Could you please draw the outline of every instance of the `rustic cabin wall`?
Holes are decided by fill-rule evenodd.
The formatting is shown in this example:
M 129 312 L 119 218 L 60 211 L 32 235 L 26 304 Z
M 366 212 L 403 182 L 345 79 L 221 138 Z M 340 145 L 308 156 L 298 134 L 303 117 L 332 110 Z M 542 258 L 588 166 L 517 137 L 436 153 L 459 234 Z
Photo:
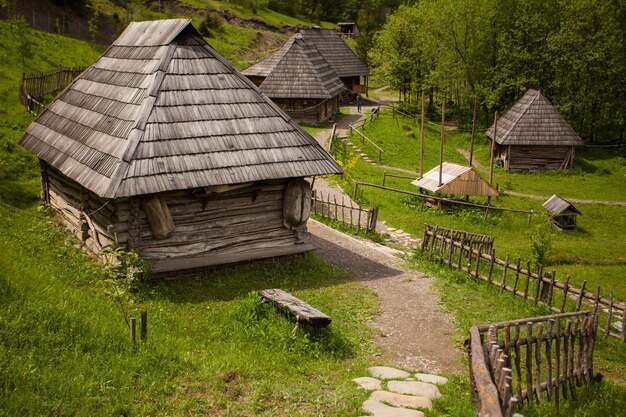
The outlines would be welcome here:
M 44 170 L 47 180 L 49 205 L 57 211 L 64 226 L 74 235 L 95 255 L 99 255 L 103 248 L 107 246 L 125 246 L 128 240 L 128 227 L 129 205 L 127 200 L 109 200 L 101 198 L 77 184 L 52 168 L 46 166 Z
M 131 228 L 138 227 L 139 235 L 136 243 L 138 252 L 142 258 L 163 262 L 172 259 L 191 257 L 212 256 L 226 253 L 230 254 L 247 251 L 294 246 L 296 242 L 294 232 L 283 227 L 283 196 L 287 181 L 254 184 L 245 188 L 222 192 L 205 193 L 203 189 L 167 193 L 160 196 L 167 204 L 176 228 L 168 238 L 157 240 L 152 232 L 145 213 L 138 209 Z M 137 204 L 131 201 L 131 206 Z
M 567 146 L 563 147 L 535 146 L 511 146 L 509 169 L 510 172 L 531 172 L 558 169 L 562 168 L 564 162 L 571 151 L 571 147 Z M 564 167 L 571 168 L 571 162 Z

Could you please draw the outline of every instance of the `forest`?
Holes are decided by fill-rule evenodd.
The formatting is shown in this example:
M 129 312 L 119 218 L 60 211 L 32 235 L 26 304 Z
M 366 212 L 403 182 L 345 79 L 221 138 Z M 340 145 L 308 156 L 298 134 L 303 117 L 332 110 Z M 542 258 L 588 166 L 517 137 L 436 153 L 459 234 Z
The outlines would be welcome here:
M 471 121 L 474 97 L 478 97 L 484 125 L 492 123 L 493 112 L 506 110 L 529 88 L 540 89 L 555 105 L 584 140 L 596 143 L 605 143 L 623 140 L 626 103 L 626 2 L 622 0 L 424 0 L 401 6 L 389 16 L 381 30 L 374 35 L 367 57 L 381 80 L 400 91 L 406 104 L 416 107 L 418 94 L 423 91 L 427 92 L 432 112 L 433 95 L 437 95 L 447 102 L 449 115 L 467 123 Z

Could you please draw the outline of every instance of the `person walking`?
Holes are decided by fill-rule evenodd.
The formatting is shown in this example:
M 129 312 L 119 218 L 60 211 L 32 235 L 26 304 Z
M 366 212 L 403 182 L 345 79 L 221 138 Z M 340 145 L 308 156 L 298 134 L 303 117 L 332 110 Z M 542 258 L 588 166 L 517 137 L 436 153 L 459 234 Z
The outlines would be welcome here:
M 359 93 L 356 98 L 356 101 L 358 113 L 362 113 L 361 112 L 362 107 L 363 99 L 360 93 Z

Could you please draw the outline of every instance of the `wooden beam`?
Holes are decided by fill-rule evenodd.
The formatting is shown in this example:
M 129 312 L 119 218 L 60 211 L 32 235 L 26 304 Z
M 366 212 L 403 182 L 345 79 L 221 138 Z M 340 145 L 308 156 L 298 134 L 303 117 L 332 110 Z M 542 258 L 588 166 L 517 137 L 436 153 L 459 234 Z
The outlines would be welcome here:
M 266 289 L 258 292 L 259 296 L 266 300 L 270 301 L 280 309 L 286 311 L 293 316 L 298 324 L 304 323 L 316 327 L 327 327 L 331 322 L 331 318 L 317 309 L 307 303 L 280 289 Z

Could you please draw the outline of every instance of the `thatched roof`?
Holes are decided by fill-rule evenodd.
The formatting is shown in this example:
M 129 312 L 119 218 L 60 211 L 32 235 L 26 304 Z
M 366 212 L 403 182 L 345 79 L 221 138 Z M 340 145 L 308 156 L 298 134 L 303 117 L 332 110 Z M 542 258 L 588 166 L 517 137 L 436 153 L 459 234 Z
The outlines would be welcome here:
M 550 102 L 540 91 L 529 89 L 497 123 L 498 129 L 496 142 L 501 145 L 524 145 L 547 146 L 576 146 L 584 144 L 579 137 Z M 485 132 L 488 138 L 493 139 L 493 125 Z
M 481 178 L 479 174 L 470 167 L 447 162 L 443 162 L 442 185 L 439 184 L 439 176 L 440 166 L 436 167 L 424 174 L 424 176 L 411 182 L 411 184 L 430 191 L 441 194 L 461 195 L 482 196 L 499 196 L 498 191 Z
M 341 172 L 341 168 L 315 141 L 203 40 L 187 19 L 131 23 L 98 60 L 74 81 L 29 127 L 19 143 L 56 169 L 101 197 L 114 198 L 209 186 Z
M 315 47 L 309 45 L 300 39 L 300 35 L 296 34 L 288 49 L 276 64 L 273 69 L 260 86 L 260 90 L 271 98 L 295 98 L 304 99 L 308 98 L 327 99 L 337 96 L 345 86 Z
M 550 215 L 560 215 L 568 213 L 572 213 L 581 214 L 571 203 L 555 194 L 548 199 L 542 206 L 547 210 Z
M 299 32 L 306 43 L 311 44 L 316 47 L 322 55 L 335 71 L 339 77 L 364 76 L 369 74 L 369 68 L 363 62 L 345 42 L 334 29 L 306 28 L 300 28 Z

